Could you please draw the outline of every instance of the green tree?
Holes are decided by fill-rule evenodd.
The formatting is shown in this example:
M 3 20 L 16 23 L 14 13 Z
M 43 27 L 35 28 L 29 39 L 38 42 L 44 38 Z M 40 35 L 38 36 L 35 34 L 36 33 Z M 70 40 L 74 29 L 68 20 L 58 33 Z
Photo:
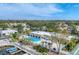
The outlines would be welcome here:
M 33 31 L 31 30 L 26 30 L 25 33 L 27 34 L 29 34 Z
M 78 33 L 76 27 L 76 23 L 72 22 L 71 21 L 70 25 L 72 28 L 71 34 L 77 35 Z
M 16 32 L 12 34 L 12 41 L 16 41 L 19 40 L 18 35 L 18 33 Z
M 40 45 L 39 46 L 35 46 L 32 48 L 37 49 L 35 50 L 43 54 L 48 52 L 48 49 L 44 47 L 41 47 Z
M 61 32 L 66 35 L 67 33 L 68 35 L 68 33 L 67 29 L 65 29 Z
M 18 32 L 21 33 L 23 32 L 23 27 L 20 23 L 19 25 L 17 25 Z

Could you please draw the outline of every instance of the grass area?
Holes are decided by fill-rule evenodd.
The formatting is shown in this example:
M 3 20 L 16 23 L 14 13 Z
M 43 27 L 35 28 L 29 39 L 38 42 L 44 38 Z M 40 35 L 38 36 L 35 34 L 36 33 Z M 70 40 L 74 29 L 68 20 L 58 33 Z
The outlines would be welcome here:
M 35 50 L 41 53 L 47 53 L 48 51 L 48 49 L 44 47 L 39 46 L 35 46 L 32 48 L 37 49 Z
M 69 44 L 67 44 L 63 50 L 71 52 L 69 51 L 73 51 L 72 50 L 79 42 L 79 40 L 75 39 L 72 39 Z

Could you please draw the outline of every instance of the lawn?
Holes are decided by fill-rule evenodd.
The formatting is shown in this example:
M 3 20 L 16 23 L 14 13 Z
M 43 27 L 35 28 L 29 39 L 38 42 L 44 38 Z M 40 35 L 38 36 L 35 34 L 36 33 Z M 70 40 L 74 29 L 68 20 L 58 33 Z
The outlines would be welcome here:
M 69 51 L 73 51 L 72 50 L 79 42 L 79 40 L 75 39 L 72 39 L 65 47 L 64 49 L 63 47 L 63 50 L 71 52 Z
M 36 49 L 37 52 L 43 53 L 47 53 L 49 50 L 46 48 L 39 45 L 37 46 L 32 47 L 35 49 Z

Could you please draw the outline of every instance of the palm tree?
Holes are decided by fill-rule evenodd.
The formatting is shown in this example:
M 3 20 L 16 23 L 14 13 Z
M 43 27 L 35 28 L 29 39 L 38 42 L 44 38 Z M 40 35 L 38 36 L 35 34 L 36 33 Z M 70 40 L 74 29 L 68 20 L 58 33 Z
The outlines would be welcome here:
M 51 41 L 55 42 L 57 45 L 58 51 L 57 51 L 59 55 L 60 53 L 60 48 L 61 40 L 59 38 L 51 36 Z
M 44 41 L 43 42 L 42 40 L 41 45 L 44 46 Z
M 60 54 L 60 44 L 61 44 L 61 41 L 62 39 L 61 38 L 58 38 L 58 34 L 57 33 L 60 33 L 63 32 L 61 30 L 59 27 L 61 27 L 59 26 L 59 23 L 57 23 L 57 25 L 55 25 L 56 29 L 57 30 L 55 36 L 53 36 L 51 35 L 51 37 L 50 38 L 52 42 L 55 42 L 57 44 L 57 47 L 58 47 L 58 54 Z M 56 36 L 56 37 L 55 37 Z
M 26 30 L 25 33 L 27 34 L 29 34 L 33 31 L 31 30 Z
M 31 40 L 27 39 L 24 39 L 20 40 L 20 43 L 27 45 L 27 44 L 31 43 Z
M 18 33 L 16 32 L 11 35 L 12 39 L 12 41 L 18 41 L 19 40 L 18 35 Z
M 20 24 L 18 25 L 17 26 L 18 32 L 21 33 L 23 32 L 23 28 L 25 28 Z

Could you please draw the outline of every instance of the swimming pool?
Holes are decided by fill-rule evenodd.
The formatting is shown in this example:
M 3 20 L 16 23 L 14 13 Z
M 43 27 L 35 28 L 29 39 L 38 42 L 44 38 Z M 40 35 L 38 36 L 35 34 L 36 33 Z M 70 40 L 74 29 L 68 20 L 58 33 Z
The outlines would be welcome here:
M 28 39 L 32 41 L 34 43 L 40 43 L 41 41 L 41 39 L 42 38 L 38 37 L 26 36 L 26 39 Z
M 11 47 L 6 47 L 5 49 L 1 49 L 0 51 L 0 55 L 10 55 L 12 53 L 17 51 L 19 49 L 13 46 L 9 46 Z
M 12 53 L 17 51 L 18 49 L 15 47 L 11 47 L 4 50 L 8 51 L 6 52 Z
M 9 46 L 11 47 L 7 47 L 3 49 L 0 49 L 0 55 L 21 55 L 26 53 L 26 52 L 14 46 Z

